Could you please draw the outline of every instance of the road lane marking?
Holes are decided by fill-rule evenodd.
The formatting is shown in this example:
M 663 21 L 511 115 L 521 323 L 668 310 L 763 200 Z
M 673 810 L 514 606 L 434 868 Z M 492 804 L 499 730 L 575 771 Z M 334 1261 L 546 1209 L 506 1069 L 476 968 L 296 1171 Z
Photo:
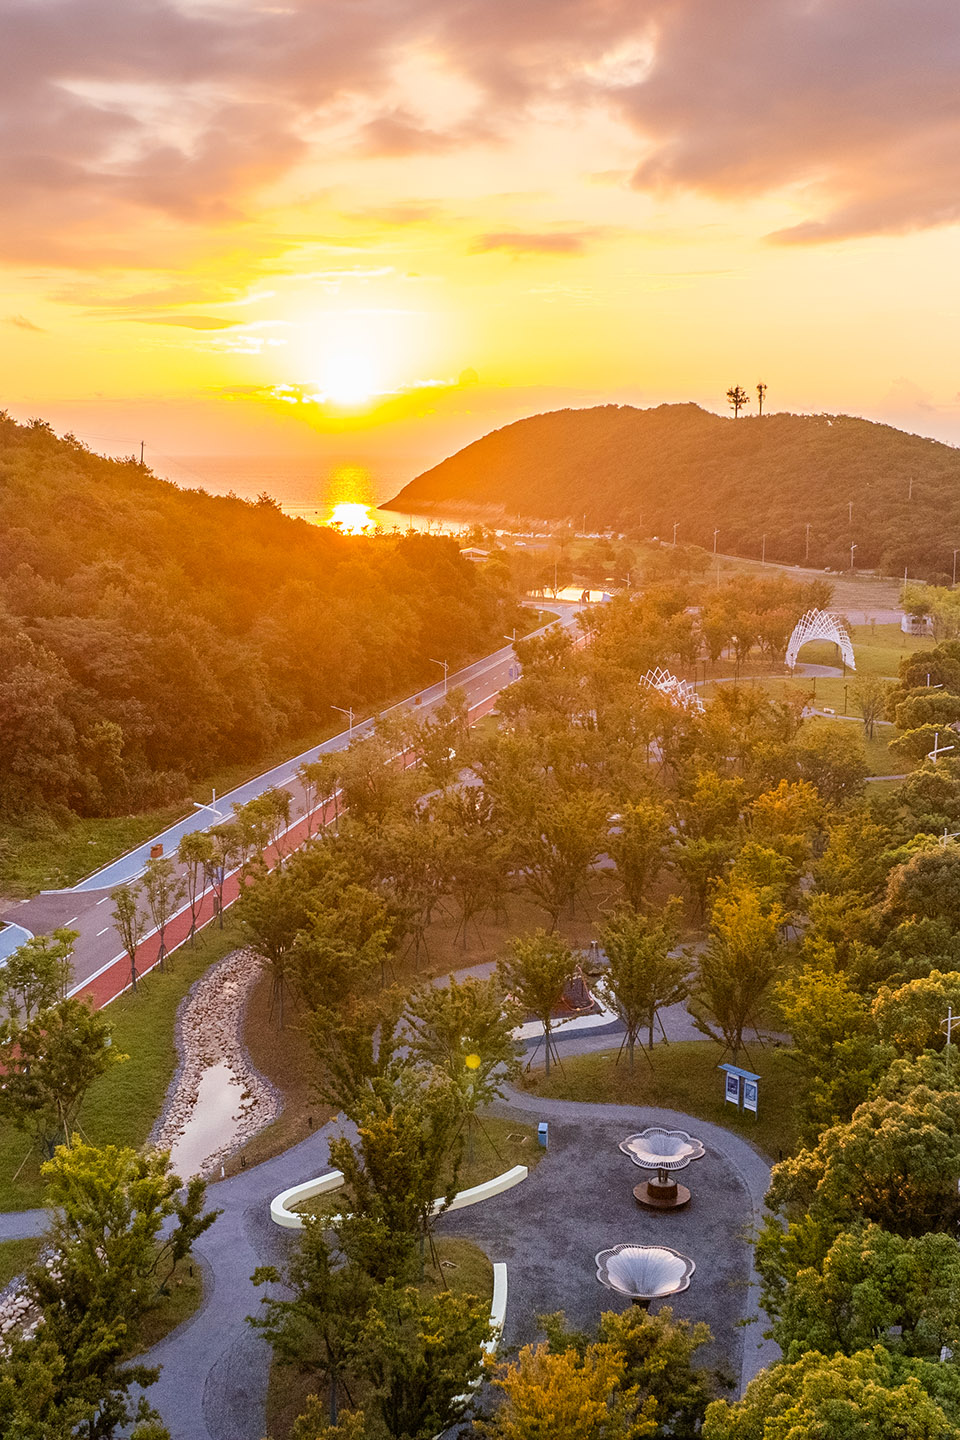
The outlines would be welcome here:
M 109 896 L 105 896 L 100 901 L 96 902 L 97 905 L 101 905 L 108 902 L 110 898 Z
M 96 938 L 98 938 L 104 934 L 107 933 L 110 928 L 109 926 L 105 928 L 97 933 Z
M 78 916 L 74 916 L 66 922 L 67 926 L 73 924 L 78 918 Z

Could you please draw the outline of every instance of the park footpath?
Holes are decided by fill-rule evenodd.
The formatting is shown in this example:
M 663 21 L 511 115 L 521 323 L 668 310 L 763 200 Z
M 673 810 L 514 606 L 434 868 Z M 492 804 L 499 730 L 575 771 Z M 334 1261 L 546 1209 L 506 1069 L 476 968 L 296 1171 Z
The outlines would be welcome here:
M 628 1161 L 615 1154 L 615 1139 L 652 1124 L 688 1130 L 703 1140 L 710 1165 L 691 1171 L 691 1184 L 700 1187 L 704 1204 L 683 1214 L 684 1234 L 673 1237 L 696 1258 L 704 1287 L 698 1300 L 697 1279 L 675 1305 L 676 1312 L 707 1319 L 716 1332 L 727 1332 L 726 1360 L 739 1392 L 758 1370 L 776 1361 L 778 1349 L 761 1335 L 768 1322 L 759 1310 L 748 1239 L 761 1220 L 770 1169 L 748 1141 L 708 1122 L 663 1109 L 547 1100 L 511 1088 L 494 1112 L 521 1120 L 547 1120 L 552 1132 L 550 1152 L 528 1180 L 506 1194 L 441 1221 L 443 1229 L 472 1238 L 494 1259 L 508 1261 L 509 1287 L 505 1340 L 508 1347 L 534 1339 L 535 1312 L 565 1306 L 572 1321 L 581 1318 L 582 1304 L 596 1313 L 616 1302 L 596 1281 L 591 1263 L 594 1227 L 606 1244 L 623 1238 L 624 1202 L 634 1216 Z M 333 1120 L 283 1154 L 207 1187 L 208 1204 L 221 1212 L 215 1224 L 196 1241 L 193 1257 L 203 1272 L 204 1292 L 199 1311 L 141 1359 L 145 1364 L 162 1366 L 159 1381 L 146 1392 L 175 1440 L 263 1440 L 271 1347 L 246 1321 L 269 1290 L 254 1288 L 250 1277 L 259 1265 L 282 1264 L 290 1249 L 291 1236 L 270 1221 L 270 1200 L 284 1189 L 322 1174 L 329 1168 L 329 1142 L 342 1128 Z M 48 1217 L 43 1209 L 0 1215 L 0 1240 L 42 1234 Z M 600 1151 L 619 1167 L 617 1184 L 608 1186 L 596 1162 Z M 600 1037 L 570 1035 L 563 1053 L 594 1047 Z M 589 1220 L 571 1224 L 575 1198 Z M 573 1244 L 579 1269 L 571 1270 L 564 1259 Z

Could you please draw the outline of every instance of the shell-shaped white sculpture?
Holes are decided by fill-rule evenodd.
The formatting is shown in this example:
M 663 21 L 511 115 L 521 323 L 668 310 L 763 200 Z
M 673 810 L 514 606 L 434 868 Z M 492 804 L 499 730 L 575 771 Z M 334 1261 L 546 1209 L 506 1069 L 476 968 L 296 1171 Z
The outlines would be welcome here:
M 620 1141 L 619 1149 L 630 1157 L 635 1165 L 641 1168 L 672 1171 L 684 1168 L 693 1159 L 701 1158 L 704 1154 L 704 1147 L 701 1141 L 680 1130 L 668 1130 L 663 1127 L 654 1126 Z
M 691 1259 L 668 1247 L 639 1245 L 622 1243 L 596 1254 L 597 1278 L 605 1286 L 631 1299 L 647 1301 L 679 1293 L 688 1288 L 696 1264 Z

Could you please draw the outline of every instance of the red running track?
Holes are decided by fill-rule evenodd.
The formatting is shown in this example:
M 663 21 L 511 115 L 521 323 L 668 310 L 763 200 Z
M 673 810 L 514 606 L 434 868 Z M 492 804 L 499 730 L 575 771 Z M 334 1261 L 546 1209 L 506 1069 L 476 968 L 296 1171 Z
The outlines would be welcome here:
M 290 825 L 278 844 L 270 845 L 261 854 L 269 870 L 283 858 L 298 848 L 334 818 L 335 809 L 331 799 Z M 123 954 L 71 993 L 90 998 L 95 1009 L 103 1008 L 132 986 L 129 957 Z M 189 940 L 191 928 L 191 913 L 188 905 L 171 919 L 165 930 L 165 951 L 168 956 Z M 137 950 L 136 965 L 138 981 L 159 964 L 159 933 L 154 931 L 143 940 Z M 207 926 L 217 918 L 215 891 L 211 886 L 197 903 L 197 930 Z M 223 888 L 223 908 L 228 908 L 238 897 L 241 887 L 241 873 L 239 868 L 226 877 Z M 469 709 L 469 722 L 473 723 L 494 710 L 499 696 L 495 693 Z M 399 758 L 405 769 L 415 762 L 409 752 Z

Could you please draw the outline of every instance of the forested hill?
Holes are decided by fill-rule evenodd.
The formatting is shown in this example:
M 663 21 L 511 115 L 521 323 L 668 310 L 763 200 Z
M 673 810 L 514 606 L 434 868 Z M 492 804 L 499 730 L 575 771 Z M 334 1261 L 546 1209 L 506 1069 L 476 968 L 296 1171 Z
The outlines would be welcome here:
M 138 464 L 102 459 L 39 421 L 22 427 L 0 413 L 0 815 L 20 814 L 32 807 L 62 804 L 82 813 L 121 813 L 182 798 L 190 778 L 231 762 L 257 762 L 268 746 L 287 738 L 299 739 L 332 719 L 330 704 L 361 707 L 436 678 L 429 657 L 442 656 L 455 666 L 472 653 L 495 647 L 516 618 L 514 602 L 460 557 L 456 542 L 430 537 L 351 538 L 285 517 L 272 502 L 254 503 L 177 488 Z
M 581 523 L 585 513 L 588 530 L 611 527 L 670 538 L 678 520 L 678 539 L 712 549 L 714 528 L 722 551 L 759 557 L 762 534 L 767 533 L 767 559 L 803 562 L 809 522 L 811 564 L 848 566 L 853 542 L 857 565 L 934 578 L 952 574 L 952 550 L 960 544 L 960 450 L 880 424 L 847 416 L 773 414 L 761 417 L 721 418 L 689 403 L 644 410 L 615 405 L 537 415 L 492 432 L 415 479 L 385 508 L 437 512 L 453 504 L 495 508 L 500 514 Z

